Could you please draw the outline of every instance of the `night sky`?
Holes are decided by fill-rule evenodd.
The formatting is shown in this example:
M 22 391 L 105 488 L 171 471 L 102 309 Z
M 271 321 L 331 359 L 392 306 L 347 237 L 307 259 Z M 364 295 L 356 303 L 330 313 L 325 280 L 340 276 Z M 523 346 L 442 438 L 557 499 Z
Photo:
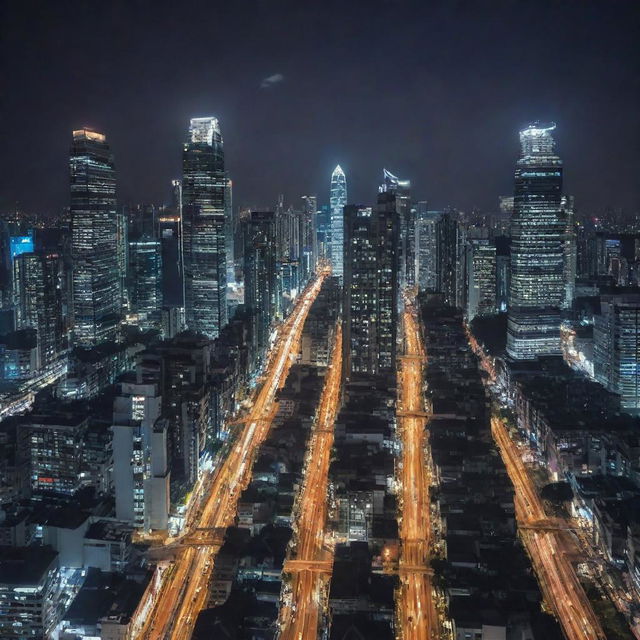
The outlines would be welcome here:
M 347 174 L 350 201 L 372 203 L 383 166 L 413 181 L 415 199 L 427 199 L 434 208 L 448 205 L 495 210 L 498 195 L 512 193 L 518 129 L 532 119 L 557 121 L 558 151 L 565 163 L 565 192 L 575 194 L 578 210 L 596 213 L 609 206 L 640 210 L 640 3 L 619 1 L 530 2 L 493 0 L 489 2 L 320 1 L 130 2 L 44 0 L 40 2 L 0 0 L 0 212 L 18 205 L 26 211 L 55 212 L 68 204 L 67 156 L 72 129 L 87 125 L 106 133 L 116 157 L 120 202 L 168 202 L 170 180 L 181 175 L 181 148 L 190 116 L 215 115 L 220 119 L 228 168 L 234 183 L 234 205 L 271 207 L 280 192 L 292 203 L 305 193 L 317 193 L 321 203 L 328 201 L 329 175 L 338 162 Z

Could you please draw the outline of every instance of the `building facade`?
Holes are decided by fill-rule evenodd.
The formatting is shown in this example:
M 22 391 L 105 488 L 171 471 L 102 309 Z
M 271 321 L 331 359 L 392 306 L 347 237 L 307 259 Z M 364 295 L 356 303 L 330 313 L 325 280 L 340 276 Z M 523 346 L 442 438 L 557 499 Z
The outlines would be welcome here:
M 212 117 L 191 119 L 188 138 L 183 148 L 182 204 L 184 237 L 185 314 L 187 327 L 212 339 L 216 338 L 227 321 L 226 287 L 227 273 L 225 229 L 227 209 L 226 200 L 229 184 L 224 168 L 223 142 L 217 118 Z
M 383 168 L 383 181 L 379 189 L 380 193 L 387 192 L 395 194 L 399 220 L 399 234 L 398 249 L 401 286 L 414 286 L 416 282 L 416 217 L 417 211 L 412 207 L 410 195 L 411 185 L 410 180 L 402 180 L 387 170 Z
M 457 212 L 449 209 L 442 214 L 436 224 L 436 290 L 443 295 L 445 304 L 462 309 L 464 297 L 464 237 L 463 228 L 458 218 Z
M 24 253 L 16 257 L 13 262 L 13 288 L 15 315 L 15 325 L 17 330 L 31 328 L 37 331 L 39 367 L 44 367 L 58 358 L 63 350 L 63 334 L 61 276 L 62 257 L 57 254 Z
M 488 315 L 496 313 L 496 248 L 494 243 L 488 239 L 470 239 L 466 247 L 466 273 L 467 281 L 466 304 L 466 317 L 469 322 L 478 315 Z
M 540 356 L 560 354 L 560 310 L 565 300 L 565 281 L 564 264 L 566 224 L 562 210 L 562 162 L 555 152 L 555 142 L 552 135 L 555 125 L 544 126 L 533 124 L 520 132 L 521 156 L 517 163 L 515 178 L 514 209 L 511 230 L 511 274 L 508 317 L 507 350 L 509 357 L 516 360 L 530 360 Z
M 104 135 L 87 129 L 74 130 L 70 158 L 71 202 L 70 209 L 72 236 L 72 292 L 73 344 L 83 347 L 91 347 L 116 337 L 121 305 L 121 269 L 118 238 L 118 224 L 116 206 L 116 177 L 113 157 Z
M 276 220 L 273 212 L 261 212 L 253 211 L 242 223 L 244 252 L 245 305 L 250 316 L 250 356 L 253 369 L 257 367 L 268 344 L 270 326 L 275 317 L 277 302 L 276 243 Z
M 129 308 L 130 312 L 136 316 L 136 323 L 144 329 L 160 327 L 162 302 L 162 244 L 160 239 L 144 234 L 129 240 L 127 290 L 128 288 Z
M 395 193 L 384 192 L 379 194 L 377 207 L 373 208 L 357 205 L 346 205 L 345 210 L 345 257 L 343 323 L 344 336 L 343 345 L 345 369 L 346 373 L 377 373 L 393 372 L 395 365 L 395 352 L 399 275 L 398 238 L 399 232 L 398 224 L 399 218 Z
M 602 295 L 600 301 L 601 312 L 594 317 L 594 371 L 596 379 L 609 390 L 620 395 L 622 409 L 636 414 L 640 409 L 640 370 L 638 366 L 638 355 L 640 351 L 640 293 L 636 290 L 632 292 L 621 292 Z
M 419 288 L 423 291 L 435 291 L 437 287 L 437 256 L 436 225 L 443 212 L 427 210 L 427 202 L 418 202 L 417 207 L 416 236 L 417 282 Z
M 344 214 L 343 210 L 347 202 L 347 184 L 345 174 L 339 164 L 334 170 L 331 177 L 330 190 L 330 256 L 333 275 L 337 276 L 342 283 L 344 270 Z

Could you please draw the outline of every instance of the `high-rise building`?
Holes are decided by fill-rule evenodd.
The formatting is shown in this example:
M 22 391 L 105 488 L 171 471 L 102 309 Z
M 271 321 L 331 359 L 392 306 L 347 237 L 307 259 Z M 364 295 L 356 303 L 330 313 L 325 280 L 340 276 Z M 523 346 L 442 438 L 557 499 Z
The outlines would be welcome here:
M 321 257 L 330 261 L 331 251 L 331 213 L 330 206 L 325 204 L 318 207 L 317 211 L 315 224 L 318 250 L 318 257 Z
M 224 169 L 223 142 L 217 118 L 212 117 L 191 119 L 188 138 L 183 149 L 183 167 L 182 200 L 184 238 L 185 315 L 188 328 L 212 339 L 216 338 L 227 321 L 226 284 L 227 279 L 226 246 L 225 230 L 227 209 L 226 199 L 230 185 Z
M 213 436 L 212 427 L 210 378 L 212 341 L 187 330 L 156 345 L 139 356 L 136 381 L 140 384 L 156 383 L 162 398 L 162 416 L 169 420 L 167 432 L 171 477 L 184 488 L 190 487 L 198 478 L 201 457 Z
M 225 244 L 227 271 L 227 283 L 234 283 L 236 278 L 235 271 L 235 250 L 234 239 L 237 232 L 237 225 L 233 209 L 233 186 L 232 181 L 227 174 L 225 184 Z
M 398 212 L 395 194 L 388 192 L 379 193 L 376 209 L 358 205 L 347 205 L 344 209 L 345 256 L 343 317 L 344 337 L 343 345 L 345 369 L 346 373 L 379 373 L 392 372 L 395 365 L 395 347 L 397 318 L 399 261 L 398 256 Z
M 162 247 L 160 239 L 144 234 L 129 240 L 128 269 L 128 295 L 130 312 L 137 317 L 137 324 L 144 329 L 160 327 L 162 299 Z
M 379 274 L 378 291 L 377 326 L 378 360 L 378 372 L 394 372 L 396 364 L 396 344 L 398 317 L 398 299 L 399 293 L 400 259 L 398 254 L 399 232 L 399 203 L 396 193 L 379 193 L 376 206 L 378 242 L 379 251 L 378 258 L 378 270 Z
M 182 184 L 180 180 L 172 180 L 172 202 L 170 207 L 164 209 L 158 218 L 162 255 L 161 259 L 162 267 L 162 291 L 163 305 L 171 317 L 178 320 L 177 330 L 182 330 L 184 322 L 184 278 L 182 204 Z
M 407 180 L 402 180 L 387 170 L 383 168 L 383 182 L 379 188 L 379 192 L 388 192 L 396 194 L 396 201 L 399 217 L 399 250 L 400 282 L 401 286 L 413 286 L 416 282 L 416 221 L 417 209 L 412 208 L 410 196 L 411 182 Z
M 0 637 L 8 639 L 28 638 L 44 638 L 51 637 L 58 623 L 63 609 L 60 605 L 61 596 L 60 589 L 61 582 L 58 567 L 58 553 L 49 546 L 12 547 L 2 545 L 0 549 L 0 605 L 2 612 L 0 619 Z
M 577 269 L 577 236 L 574 212 L 574 198 L 571 196 L 563 196 L 561 202 L 565 225 L 564 252 L 564 273 L 565 295 L 563 308 L 570 309 L 572 308 L 575 292 L 575 284 Z
M 594 371 L 596 379 L 609 390 L 620 395 L 622 409 L 637 414 L 640 410 L 640 369 L 638 365 L 638 355 L 640 351 L 640 293 L 636 289 L 601 295 L 600 301 L 600 314 L 594 316 Z
M 73 343 L 82 347 L 91 347 L 116 337 L 121 305 L 121 257 L 118 251 L 118 218 L 116 208 L 116 179 L 113 158 L 104 135 L 87 129 L 73 131 L 70 161 L 71 197 L 70 208 L 72 231 L 72 287 Z
M 511 275 L 508 316 L 507 353 L 512 359 L 527 360 L 546 355 L 557 355 L 561 353 L 560 338 L 561 308 L 565 300 L 564 249 L 566 225 L 562 209 L 562 162 L 555 152 L 555 142 L 552 135 L 555 125 L 544 126 L 536 123 L 520 131 L 521 155 L 517 163 L 515 175 L 514 210 L 511 231 Z
M 417 202 L 416 236 L 417 284 L 422 291 L 435 291 L 437 287 L 437 223 L 443 212 L 438 211 L 428 211 L 426 202 Z
M 316 227 L 317 219 L 317 196 L 303 196 L 303 214 L 301 218 L 302 232 L 301 230 L 302 244 L 302 257 L 305 282 L 315 270 L 318 257 L 317 231 Z
M 346 242 L 344 284 L 344 342 L 346 372 L 376 372 L 378 368 L 378 357 L 376 337 L 378 297 L 378 256 L 377 217 L 370 206 L 347 205 L 344 210 L 345 238 Z
M 18 330 L 30 328 L 37 330 L 37 339 L 39 359 L 39 366 L 46 366 L 58 358 L 62 352 L 63 338 L 62 303 L 60 274 L 62 259 L 56 254 L 24 253 L 15 258 L 13 264 L 13 286 L 15 313 L 15 325 Z
M 343 209 L 347 202 L 347 184 L 345 174 L 339 164 L 334 170 L 331 177 L 330 190 L 330 230 L 331 234 L 330 243 L 331 250 L 330 255 L 333 275 L 337 276 L 342 284 L 344 266 L 344 232 Z
M 29 463 L 32 492 L 37 494 L 72 497 L 79 491 L 82 485 L 82 466 L 84 437 L 87 427 L 87 417 L 75 414 L 58 413 L 45 415 L 29 415 L 19 427 L 24 435 L 23 441 L 26 447 L 25 456 Z
M 118 386 L 118 392 L 114 400 L 113 415 L 113 470 L 116 517 L 137 527 L 147 530 L 167 529 L 168 523 L 170 496 L 170 474 L 168 462 L 168 421 L 161 419 L 162 400 L 157 384 L 151 383 L 122 382 Z
M 456 211 L 448 209 L 440 217 L 436 223 L 436 290 L 443 295 L 445 304 L 454 307 L 462 308 L 464 299 L 464 232 Z
M 244 252 L 244 277 L 245 305 L 250 316 L 250 356 L 253 368 L 257 367 L 268 344 L 270 326 L 275 317 L 277 302 L 276 231 L 276 220 L 273 212 L 264 212 L 252 211 L 249 216 L 242 221 Z
M 510 280 L 510 237 L 503 235 L 494 236 L 494 241 L 496 249 L 496 301 L 497 313 L 506 312 L 508 307 Z
M 474 238 L 467 241 L 466 250 L 466 275 L 467 279 L 466 310 L 467 321 L 471 321 L 475 316 L 488 315 L 496 313 L 496 245 L 487 238 Z

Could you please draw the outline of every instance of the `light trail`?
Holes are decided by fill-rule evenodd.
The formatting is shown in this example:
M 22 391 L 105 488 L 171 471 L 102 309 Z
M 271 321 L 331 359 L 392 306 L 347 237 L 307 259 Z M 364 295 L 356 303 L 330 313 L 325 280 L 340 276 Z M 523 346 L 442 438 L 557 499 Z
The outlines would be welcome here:
M 338 320 L 332 355 L 311 435 L 306 461 L 303 485 L 296 503 L 297 517 L 295 523 L 295 550 L 285 564 L 283 572 L 292 575 L 290 591 L 287 585 L 283 590 L 283 602 L 279 617 L 279 640 L 314 640 L 317 636 L 323 597 L 328 585 L 333 563 L 333 548 L 325 543 L 325 534 L 328 506 L 327 502 L 328 476 L 331 454 L 334 438 L 334 425 L 341 401 L 342 373 L 342 329 Z
M 546 529 L 545 522 L 549 521 L 534 484 L 526 469 L 519 451 L 502 420 L 495 416 L 491 420 L 492 433 L 499 448 L 508 473 L 514 487 L 516 512 L 521 536 L 530 556 L 546 602 L 552 607 L 566 637 L 570 640 L 605 640 L 606 636 L 570 561 L 567 556 L 566 547 L 562 537 L 563 533 L 553 528 Z M 538 529 L 538 523 L 542 523 Z
M 152 612 L 142 624 L 136 637 L 148 640 L 189 640 L 199 612 L 205 607 L 215 558 L 223 542 L 224 530 L 234 522 L 239 494 L 249 484 L 254 457 L 267 435 L 277 408 L 276 394 L 284 385 L 291 366 L 300 348 L 302 331 L 309 311 L 330 271 L 325 268 L 301 295 L 292 312 L 280 328 L 265 369 L 263 385 L 257 391 L 251 407 L 243 421 L 244 427 L 225 460 L 214 474 L 210 484 L 204 488 L 208 493 L 202 512 L 194 517 L 189 534 L 196 528 L 219 533 L 215 543 L 188 547 L 181 551 L 161 588 Z
M 425 461 L 427 415 L 422 391 L 425 357 L 415 310 L 408 304 L 402 316 L 405 354 L 400 360 L 398 375 L 398 402 L 397 415 L 398 429 L 402 442 L 402 463 L 399 477 L 401 485 L 400 498 L 401 517 L 399 534 L 401 542 L 400 561 L 400 591 L 397 603 L 397 617 L 399 624 L 399 633 L 402 640 L 434 640 L 440 637 L 439 617 L 434 598 L 429 562 L 431 538 L 430 503 L 429 487 L 430 483 L 430 474 Z

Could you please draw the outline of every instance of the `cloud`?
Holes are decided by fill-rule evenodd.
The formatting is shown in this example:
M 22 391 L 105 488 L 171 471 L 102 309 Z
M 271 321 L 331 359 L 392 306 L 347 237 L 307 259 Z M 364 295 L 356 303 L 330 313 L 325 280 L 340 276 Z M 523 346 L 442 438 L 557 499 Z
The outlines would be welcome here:
M 260 89 L 267 89 L 271 87 L 284 81 L 284 75 L 280 73 L 275 73 L 263 79 L 260 84 Z

